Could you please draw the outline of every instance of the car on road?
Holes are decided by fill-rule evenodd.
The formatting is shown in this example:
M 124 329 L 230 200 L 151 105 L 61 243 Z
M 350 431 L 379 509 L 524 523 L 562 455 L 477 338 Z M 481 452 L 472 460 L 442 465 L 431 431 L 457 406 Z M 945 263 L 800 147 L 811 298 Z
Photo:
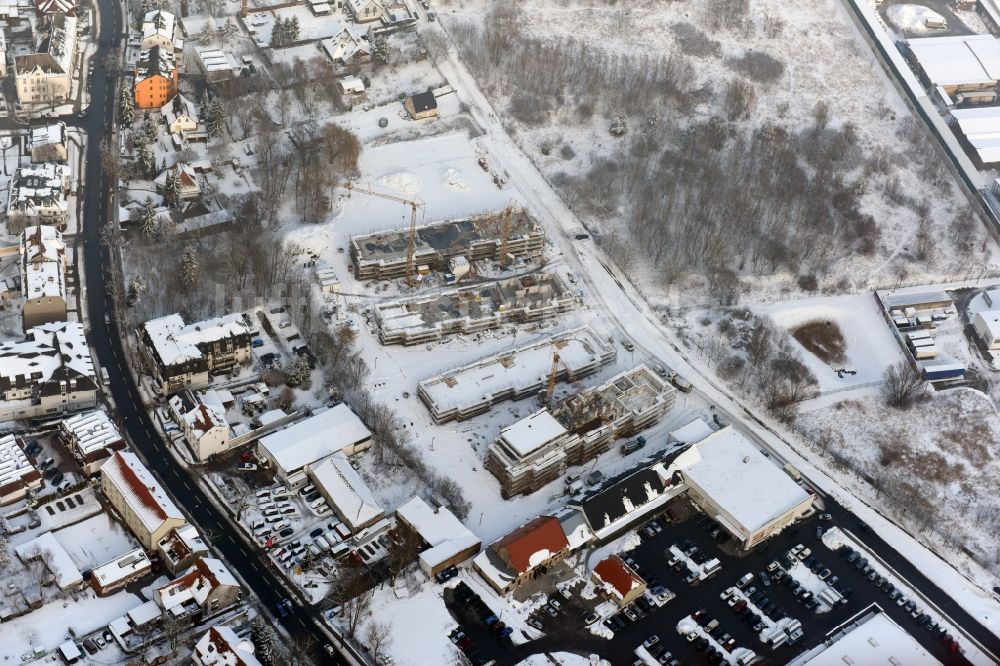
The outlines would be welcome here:
M 622 339 L 621 343 L 626 350 L 630 352 L 634 351 L 634 345 L 630 340 L 626 339 Z
M 292 602 L 287 598 L 278 602 L 275 607 L 277 612 L 281 618 L 286 618 L 289 614 L 292 607 Z

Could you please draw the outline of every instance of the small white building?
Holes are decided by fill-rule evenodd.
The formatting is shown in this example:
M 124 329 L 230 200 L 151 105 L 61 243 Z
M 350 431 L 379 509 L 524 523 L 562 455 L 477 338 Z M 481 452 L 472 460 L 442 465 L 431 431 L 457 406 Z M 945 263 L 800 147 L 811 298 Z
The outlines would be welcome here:
M 159 109 L 171 134 L 183 134 L 196 131 L 199 124 L 196 105 L 185 96 L 179 93 Z
M 191 451 L 199 461 L 204 461 L 215 455 L 221 454 L 229 450 L 229 444 L 233 437 L 232 430 L 226 419 L 224 406 L 216 400 L 214 392 L 198 392 L 186 390 L 171 397 L 168 402 L 170 416 L 181 429 Z
M 334 512 L 352 531 L 356 532 L 376 522 L 385 515 L 384 510 L 367 485 L 353 467 L 345 454 L 340 451 L 329 456 L 317 464 L 306 466 L 306 474 Z
M 41 560 L 53 578 L 55 583 L 62 591 L 79 586 L 83 583 L 83 577 L 72 558 L 51 532 L 46 532 L 36 538 L 18 546 L 14 550 L 20 560 L 25 563 L 35 560 Z
M 407 526 L 417 534 L 427 547 L 419 553 L 419 566 L 428 577 L 433 576 L 445 568 L 459 563 L 479 553 L 481 542 L 449 509 L 442 507 L 433 508 L 422 499 L 415 496 L 401 505 L 397 510 L 396 515 L 398 521 Z
M 1000 310 L 990 310 L 977 313 L 974 322 L 974 328 L 977 334 L 987 349 L 993 350 L 1000 349 Z
M 49 125 L 37 127 L 31 130 L 31 162 L 66 162 L 68 158 L 68 144 L 66 136 L 66 127 L 64 122 L 60 122 Z
M 305 484 L 304 467 L 335 453 L 350 455 L 362 452 L 371 446 L 372 433 L 347 405 L 339 404 L 334 407 L 318 410 L 311 416 L 288 426 L 259 440 L 259 454 L 271 463 L 278 478 L 293 488 Z
M 365 87 L 363 81 L 359 78 L 355 76 L 347 76 L 337 80 L 339 90 L 343 94 L 359 94 L 365 92 Z

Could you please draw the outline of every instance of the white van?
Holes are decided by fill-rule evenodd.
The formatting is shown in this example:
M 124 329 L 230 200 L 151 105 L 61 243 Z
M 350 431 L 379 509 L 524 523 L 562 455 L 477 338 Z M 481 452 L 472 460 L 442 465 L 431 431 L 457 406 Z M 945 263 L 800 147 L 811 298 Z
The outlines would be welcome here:
M 314 538 L 314 542 L 320 549 L 324 550 L 329 550 L 332 548 L 332 544 L 329 542 L 325 536 L 321 534 Z
M 284 488 L 276 488 L 271 493 L 274 498 L 284 499 L 289 497 L 289 491 Z
M 330 556 L 335 559 L 340 557 L 344 555 L 350 551 L 350 547 L 347 543 L 342 543 L 331 549 Z

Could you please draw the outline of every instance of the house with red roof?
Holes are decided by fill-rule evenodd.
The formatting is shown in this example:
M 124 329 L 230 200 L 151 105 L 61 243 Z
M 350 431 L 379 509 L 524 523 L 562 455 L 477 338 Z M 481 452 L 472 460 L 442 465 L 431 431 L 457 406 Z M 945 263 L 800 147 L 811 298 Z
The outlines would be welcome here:
M 599 587 L 603 590 L 607 597 L 623 608 L 645 592 L 647 587 L 645 581 L 632 568 L 615 554 L 599 562 L 592 573 Z
M 492 544 L 473 560 L 474 567 L 499 594 L 507 594 L 529 578 L 546 571 L 547 567 L 560 561 L 570 552 L 570 545 L 558 519 L 551 516 L 539 516 L 514 530 Z
M 109 503 L 145 548 L 152 551 L 171 530 L 187 523 L 184 516 L 149 471 L 138 459 L 134 453 L 127 451 L 116 451 L 101 468 L 101 482 L 102 490 Z

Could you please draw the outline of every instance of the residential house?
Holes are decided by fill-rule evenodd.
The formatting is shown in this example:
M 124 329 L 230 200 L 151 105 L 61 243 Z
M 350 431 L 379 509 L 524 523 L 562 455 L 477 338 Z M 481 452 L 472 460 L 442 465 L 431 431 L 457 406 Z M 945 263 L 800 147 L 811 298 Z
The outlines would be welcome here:
M 148 50 L 141 53 L 136 66 L 134 89 L 136 107 L 140 109 L 158 109 L 177 94 L 178 78 L 178 72 L 172 51 L 158 46 L 154 46 Z
M 304 468 L 323 459 L 336 452 L 353 455 L 368 449 L 372 443 L 372 433 L 361 420 L 346 404 L 341 403 L 334 406 L 316 409 L 308 418 L 295 422 L 276 432 L 260 438 L 258 446 L 258 455 L 262 460 L 266 460 L 276 474 L 277 478 L 291 487 L 299 487 L 305 484 Z
M 34 6 L 37 14 L 41 16 L 62 14 L 71 15 L 75 15 L 77 4 L 76 0 L 34 0 Z
M 27 228 L 22 232 L 20 240 L 20 269 L 24 302 L 22 313 L 23 325 L 25 330 L 47 323 L 67 321 L 67 297 L 65 280 L 66 254 L 62 235 L 55 227 L 39 225 Z
M 167 403 L 171 417 L 182 430 L 189 447 L 198 461 L 205 461 L 228 450 L 228 444 L 233 438 L 232 430 L 226 419 L 224 407 L 211 399 L 205 394 L 198 394 L 189 389 L 172 396 Z
M 43 586 L 55 583 L 60 589 L 64 591 L 83 586 L 83 577 L 72 558 L 51 532 L 47 531 L 31 540 L 16 546 L 14 551 L 20 561 L 24 563 L 40 560 L 49 574 L 40 581 Z
M 343 452 L 338 452 L 329 456 L 317 464 L 307 464 L 306 474 L 328 505 L 342 522 L 354 533 L 379 521 L 385 514 L 382 506 Z
M 593 571 L 593 575 L 598 584 L 608 598 L 615 602 L 620 608 L 629 604 L 644 593 L 647 587 L 645 582 L 638 573 L 627 564 L 617 555 L 613 555 L 598 563 Z
M 208 547 L 194 526 L 187 524 L 170 531 L 157 545 L 157 551 L 160 557 L 160 561 L 171 574 L 176 575 L 189 569 L 198 558 L 208 554 Z
M 98 596 L 108 596 L 145 577 L 152 572 L 152 563 L 143 548 L 139 547 L 127 553 L 93 569 L 90 578 L 91 584 Z
M 176 19 L 172 13 L 157 9 L 146 13 L 142 22 L 140 47 L 140 51 L 149 51 L 156 46 L 171 53 L 178 51 L 181 46 L 176 38 Z
M 474 567 L 499 594 L 506 594 L 519 586 L 530 577 L 561 560 L 570 552 L 570 546 L 559 520 L 552 516 L 539 516 L 511 532 L 489 546 L 473 560 Z
M 162 115 L 170 133 L 183 135 L 198 130 L 199 123 L 195 104 L 182 94 L 178 93 L 160 109 Z
M 345 66 L 358 65 L 370 62 L 372 57 L 370 43 L 348 26 L 333 37 L 321 40 L 320 45 L 329 58 L 337 65 Z
M 251 329 L 241 315 L 233 314 L 193 324 L 186 325 L 179 314 L 173 314 L 146 322 L 139 330 L 139 338 L 158 384 L 158 389 L 163 396 L 182 389 L 209 385 L 209 376 L 228 373 L 250 359 Z
M 127 444 L 105 411 L 97 410 L 76 415 L 60 422 L 59 427 L 60 440 L 69 451 L 85 473 L 90 476 L 94 476 L 116 451 L 121 451 L 127 448 Z
M 261 666 L 261 662 L 255 657 L 253 644 L 247 639 L 240 639 L 229 626 L 221 625 L 216 625 L 210 627 L 194 646 L 191 657 L 192 662 L 198 666 Z
M 346 0 L 346 9 L 356 23 L 366 23 L 381 20 L 384 14 L 384 6 L 380 0 Z
M 50 417 L 60 414 L 95 408 L 97 401 L 98 385 L 89 348 L 82 325 L 78 322 L 54 322 L 29 329 L 24 340 L 0 343 L 0 421 Z
M 36 163 L 41 162 L 56 162 L 65 163 L 68 159 L 68 143 L 66 133 L 66 126 L 64 122 L 59 122 L 53 124 L 32 128 L 30 136 L 31 161 Z
M 14 61 L 15 81 L 18 99 L 23 104 L 47 104 L 54 105 L 69 99 L 72 93 L 72 79 L 77 43 L 77 18 L 64 14 L 54 14 L 44 18 L 34 53 L 15 56 Z
M 154 600 L 163 610 L 175 619 L 183 618 L 193 623 L 202 621 L 238 603 L 241 595 L 241 589 L 236 579 L 220 560 L 214 558 L 202 557 L 197 559 L 188 571 L 180 577 L 153 591 Z
M 438 106 L 433 91 L 427 91 L 422 93 L 418 93 L 404 99 L 404 108 L 412 119 L 417 120 L 428 118 L 433 118 L 438 116 Z
M 194 170 L 190 164 L 184 162 L 180 162 L 172 166 L 167 168 L 157 175 L 154 182 L 159 192 L 165 193 L 168 176 L 173 175 L 178 181 L 179 199 L 182 201 L 198 198 L 202 192 Z
M 149 550 L 156 548 L 160 541 L 172 530 L 187 523 L 184 516 L 145 466 L 130 451 L 116 451 L 101 469 L 101 487 L 108 502 L 121 516 L 123 520 L 143 546 Z
M 0 435 L 0 505 L 5 505 L 23 499 L 29 490 L 35 490 L 41 487 L 42 481 L 41 475 L 24 453 L 23 443 L 19 436 L 12 434 Z
M 479 553 L 481 542 L 451 511 L 444 507 L 432 507 L 419 497 L 415 496 L 401 505 L 396 511 L 397 525 L 410 531 L 420 539 L 421 547 L 418 558 L 419 566 L 429 578 L 451 566 L 456 565 Z
M 8 233 L 20 233 L 27 227 L 37 225 L 46 225 L 53 226 L 60 230 L 65 230 L 69 217 L 69 209 L 66 197 L 69 189 L 70 171 L 68 165 L 53 163 L 41 163 L 18 167 L 9 183 L 7 209 L 6 207 Z

